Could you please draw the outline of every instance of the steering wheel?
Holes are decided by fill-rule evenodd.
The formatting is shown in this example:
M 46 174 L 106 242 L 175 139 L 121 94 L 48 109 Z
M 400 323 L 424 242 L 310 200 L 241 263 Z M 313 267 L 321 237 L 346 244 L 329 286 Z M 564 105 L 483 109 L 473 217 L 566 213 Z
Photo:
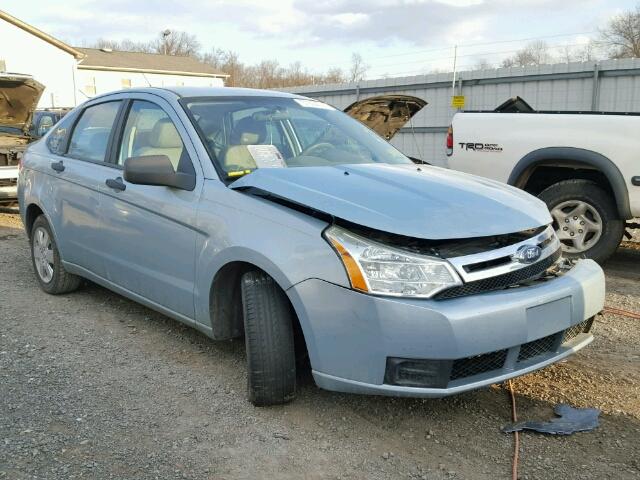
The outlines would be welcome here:
M 335 147 L 331 144 L 327 142 L 320 142 L 315 144 L 311 145 L 305 149 L 300 153 L 300 156 L 309 155 L 311 155 L 313 151 L 324 149 L 334 148 Z

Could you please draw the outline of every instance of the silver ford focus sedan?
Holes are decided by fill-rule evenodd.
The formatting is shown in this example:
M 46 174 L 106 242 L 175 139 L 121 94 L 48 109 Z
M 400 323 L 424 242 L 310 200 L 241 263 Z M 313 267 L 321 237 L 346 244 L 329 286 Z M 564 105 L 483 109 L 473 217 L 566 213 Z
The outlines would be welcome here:
M 257 406 L 284 403 L 295 397 L 296 367 L 307 358 L 318 387 L 356 393 L 427 397 L 444 396 L 488 385 L 544 367 L 579 350 L 592 341 L 591 324 L 604 302 L 604 273 L 594 261 L 564 262 L 545 204 L 526 193 L 492 181 L 424 165 L 416 165 L 370 129 L 327 104 L 296 95 L 247 89 L 182 87 L 133 89 L 95 97 L 71 112 L 40 141 L 31 145 L 22 160 L 18 186 L 21 213 L 30 241 L 34 269 L 41 288 L 52 295 L 70 292 L 88 279 L 198 329 L 214 339 L 246 338 L 249 399 Z

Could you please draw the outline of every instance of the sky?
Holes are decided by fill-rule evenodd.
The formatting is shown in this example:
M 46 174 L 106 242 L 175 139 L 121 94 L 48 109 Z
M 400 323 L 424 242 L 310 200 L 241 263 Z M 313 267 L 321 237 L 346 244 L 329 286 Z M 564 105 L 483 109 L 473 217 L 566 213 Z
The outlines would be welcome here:
M 457 62 L 460 70 L 471 67 L 481 59 L 495 65 L 532 39 L 542 39 L 551 46 L 551 53 L 560 53 L 564 46 L 579 48 L 595 36 L 611 16 L 636 7 L 638 0 L 342 0 L 190 0 L 186 1 L 76 0 L 53 2 L 42 0 L 1 0 L 0 9 L 74 46 L 87 46 L 99 38 L 145 41 L 155 38 L 160 31 L 169 28 L 195 34 L 206 51 L 214 47 L 237 52 L 242 62 L 250 63 L 274 59 L 284 66 L 299 61 L 312 72 L 323 72 L 334 66 L 348 71 L 354 51 L 359 53 L 369 67 L 366 78 L 414 75 L 436 70 L 449 71 L 453 68 L 453 45 L 459 45 Z

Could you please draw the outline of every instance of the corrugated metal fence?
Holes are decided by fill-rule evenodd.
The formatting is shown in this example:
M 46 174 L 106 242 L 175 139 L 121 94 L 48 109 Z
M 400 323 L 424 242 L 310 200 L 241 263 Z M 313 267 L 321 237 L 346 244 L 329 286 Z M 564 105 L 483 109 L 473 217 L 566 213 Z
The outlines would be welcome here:
M 538 110 L 603 111 L 629 111 L 640 112 L 640 58 L 596 62 L 570 63 L 525 67 L 459 72 L 456 84 L 456 95 L 466 95 L 466 110 L 491 110 L 509 98 L 518 95 Z M 357 100 L 384 94 L 400 94 L 416 96 L 427 101 L 428 105 L 414 117 L 412 123 L 400 131 L 391 142 L 406 154 L 418 157 L 437 165 L 445 165 L 444 142 L 447 128 L 456 110 L 450 106 L 452 91 L 452 73 L 380 79 L 344 84 L 314 85 L 293 88 L 287 90 L 318 99 L 343 109 Z

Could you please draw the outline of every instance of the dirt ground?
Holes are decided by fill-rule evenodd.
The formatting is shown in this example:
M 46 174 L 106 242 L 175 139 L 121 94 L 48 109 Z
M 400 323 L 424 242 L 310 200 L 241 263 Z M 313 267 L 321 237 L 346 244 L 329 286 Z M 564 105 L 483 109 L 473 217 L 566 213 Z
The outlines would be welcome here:
M 0 479 L 164 479 L 175 478 L 198 479 L 510 479 L 513 438 L 499 429 L 510 421 L 509 395 L 498 386 L 442 400 L 423 400 L 345 395 L 319 390 L 308 374 L 302 375 L 297 401 L 287 406 L 255 409 L 245 398 L 245 361 L 242 341 L 215 343 L 194 330 L 91 283 L 68 296 L 47 296 L 38 287 L 31 267 L 27 242 L 17 215 L 0 215 Z M 515 381 L 519 419 L 549 419 L 557 402 L 602 408 L 601 425 L 596 430 L 565 437 L 528 433 L 521 434 L 521 479 L 638 479 L 640 470 L 640 321 L 607 314 L 596 319 L 594 343 L 567 361 Z M 631 243 L 624 245 L 606 267 L 608 286 L 607 305 L 640 311 L 640 250 Z

